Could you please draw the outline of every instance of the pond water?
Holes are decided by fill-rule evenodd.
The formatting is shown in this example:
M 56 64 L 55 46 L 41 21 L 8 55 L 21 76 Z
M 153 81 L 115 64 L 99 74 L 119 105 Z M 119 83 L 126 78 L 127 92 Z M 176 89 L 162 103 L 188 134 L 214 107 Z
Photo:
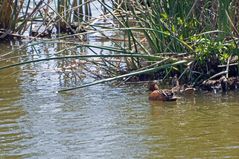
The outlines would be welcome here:
M 0 90 L 0 157 L 5 159 L 40 158 L 44 159 L 49 158 L 70 158 L 74 159 L 83 158 L 196 158 L 239 158 L 239 97 L 238 92 L 230 92 L 226 94 L 201 93 L 190 97 L 181 97 L 177 102 L 149 102 L 147 89 L 142 84 L 116 87 L 105 84 L 93 86 L 64 93 L 55 93 L 61 86 L 61 79 L 59 74 L 47 68 L 55 65 L 51 63 L 44 62 L 39 64 L 43 70 L 37 70 L 40 68 L 34 66 L 35 70 L 28 66 L 1 71 Z M 1 45 L 1 54 L 10 50 L 9 45 Z

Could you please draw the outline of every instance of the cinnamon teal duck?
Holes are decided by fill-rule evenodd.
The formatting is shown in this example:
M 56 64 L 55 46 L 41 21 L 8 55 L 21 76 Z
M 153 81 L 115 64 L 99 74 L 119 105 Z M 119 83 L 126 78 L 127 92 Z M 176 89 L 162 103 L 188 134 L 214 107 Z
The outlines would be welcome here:
M 176 101 L 177 99 L 174 95 L 174 94 L 171 89 L 159 89 L 158 82 L 156 81 L 152 81 L 154 82 L 150 82 L 149 85 L 149 89 L 151 92 L 149 95 L 149 100 L 165 101 Z

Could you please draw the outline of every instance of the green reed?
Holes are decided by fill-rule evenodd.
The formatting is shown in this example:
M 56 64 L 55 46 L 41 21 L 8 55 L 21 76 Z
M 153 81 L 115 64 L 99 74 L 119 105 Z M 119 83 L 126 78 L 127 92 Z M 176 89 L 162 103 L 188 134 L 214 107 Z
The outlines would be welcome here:
M 175 72 L 191 84 L 199 84 L 204 80 L 215 76 L 218 64 L 227 64 L 231 57 L 238 54 L 239 18 L 239 3 L 235 0 L 227 0 L 223 1 L 215 0 L 194 0 L 190 1 L 186 0 L 137 0 L 132 2 L 131 0 L 119 0 L 115 1 L 95 0 L 101 5 L 104 13 L 99 19 L 103 17 L 108 18 L 112 18 L 117 25 L 114 28 L 100 29 L 93 25 L 89 25 L 92 30 L 99 33 L 104 37 L 111 40 L 104 32 L 110 30 L 120 32 L 124 34 L 124 41 L 121 46 L 112 40 L 115 47 L 111 48 L 107 47 L 98 47 L 99 49 L 111 51 L 110 57 L 114 59 L 109 61 L 109 57 L 103 54 L 92 56 L 101 59 L 100 64 L 92 61 L 92 65 L 100 66 L 107 75 L 105 78 L 86 85 L 87 86 L 100 83 L 132 76 L 160 71 L 163 72 L 163 78 L 170 76 L 171 71 Z M 52 6 L 51 1 L 48 2 L 44 1 L 34 2 L 34 8 L 30 10 L 32 2 L 27 1 L 27 7 L 23 7 L 22 1 L 15 0 L 9 1 L 4 0 L 0 2 L 0 29 L 10 30 L 21 34 L 27 30 L 36 20 L 40 20 L 48 26 L 51 24 L 57 28 L 58 33 L 67 32 L 69 31 L 73 33 L 72 38 L 76 35 L 76 27 L 83 22 L 90 22 L 91 18 L 92 1 L 86 0 L 55 0 L 56 7 Z M 38 59 L 30 61 L 21 62 L 6 66 L 1 67 L 1 69 L 18 66 L 29 63 L 52 60 L 57 60 L 68 58 L 63 54 L 57 59 L 50 57 L 47 59 Z M 122 63 L 127 66 L 125 75 L 118 73 L 119 68 Z M 76 43 L 72 43 L 72 47 L 92 48 L 97 46 L 80 45 Z M 111 61 L 113 61 L 120 57 L 120 66 Z M 57 38 L 46 41 L 49 42 L 55 42 L 61 38 Z M 68 57 L 71 58 L 83 58 L 78 55 Z M 69 50 L 63 49 L 59 54 Z M 168 59 L 161 63 L 162 59 Z M 208 68 L 215 69 L 210 71 Z M 91 51 L 95 54 L 98 52 Z M 86 32 L 91 34 L 91 31 Z M 122 54 L 119 57 L 118 53 Z M 26 14 L 20 15 L 22 13 Z
M 177 54 L 183 52 L 187 54 L 188 64 L 179 74 L 189 72 L 190 76 L 198 76 L 193 73 L 195 72 L 205 74 L 204 78 L 208 78 L 207 75 L 211 76 L 207 69 L 213 62 L 215 55 L 220 63 L 226 63 L 228 58 L 232 55 L 238 54 L 238 49 L 237 45 L 238 41 L 238 23 L 237 19 L 239 18 L 238 11 L 238 2 L 234 0 L 218 1 L 219 0 L 202 1 L 196 0 L 192 1 L 182 0 L 151 0 L 149 5 L 142 5 L 139 0 L 134 3 L 130 3 L 130 1 L 118 1 L 114 4 L 121 18 L 116 19 L 123 23 L 121 27 L 133 28 L 131 30 L 127 31 L 129 36 L 128 39 L 137 39 L 138 35 L 143 33 L 143 37 L 146 37 L 146 41 L 147 51 L 145 51 L 145 43 L 144 48 L 140 47 L 144 44 L 131 43 L 129 49 L 136 48 L 147 53 L 161 55 L 165 55 L 165 53 L 170 53 Z M 143 28 L 143 30 L 138 31 L 136 27 Z M 127 25 L 132 21 L 134 22 L 132 26 Z M 185 71 L 186 68 L 190 71 Z

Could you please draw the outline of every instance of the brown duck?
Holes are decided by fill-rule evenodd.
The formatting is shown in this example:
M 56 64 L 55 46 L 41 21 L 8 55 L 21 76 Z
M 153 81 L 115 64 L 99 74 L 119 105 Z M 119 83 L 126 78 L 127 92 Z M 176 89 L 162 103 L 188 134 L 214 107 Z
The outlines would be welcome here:
M 187 85 L 185 84 L 181 86 L 179 83 L 177 76 L 174 76 L 174 77 L 172 81 L 172 85 L 175 86 L 171 89 L 173 93 L 179 94 L 190 95 L 194 94 L 196 90 L 196 89 L 191 86 L 192 85 Z
M 175 101 L 178 99 L 173 95 L 175 94 L 171 91 L 173 90 L 165 89 L 159 89 L 159 87 L 157 81 L 152 81 L 154 82 L 149 83 L 149 89 L 151 92 L 149 95 L 149 100 L 165 101 Z

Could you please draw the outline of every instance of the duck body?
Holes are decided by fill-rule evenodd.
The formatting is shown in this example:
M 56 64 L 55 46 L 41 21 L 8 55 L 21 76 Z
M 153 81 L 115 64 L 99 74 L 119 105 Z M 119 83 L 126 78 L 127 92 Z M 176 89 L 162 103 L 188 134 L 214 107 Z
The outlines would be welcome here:
M 191 95 L 195 94 L 196 89 L 192 87 L 187 87 L 189 88 L 185 88 L 183 91 L 183 94 L 187 95 Z
M 156 82 L 154 81 L 149 85 L 149 89 L 153 92 L 150 93 L 148 98 L 149 100 L 160 101 L 176 101 L 177 99 L 174 95 L 174 94 L 171 90 L 165 89 L 159 89 L 159 88 Z
M 152 92 L 151 92 L 149 96 L 149 100 L 165 101 L 176 101 L 177 99 L 172 92 L 163 90 L 156 90 Z
M 185 85 L 184 83 L 184 85 L 180 87 L 179 92 L 180 94 L 185 95 L 194 95 L 196 90 L 196 89 L 189 85 Z

